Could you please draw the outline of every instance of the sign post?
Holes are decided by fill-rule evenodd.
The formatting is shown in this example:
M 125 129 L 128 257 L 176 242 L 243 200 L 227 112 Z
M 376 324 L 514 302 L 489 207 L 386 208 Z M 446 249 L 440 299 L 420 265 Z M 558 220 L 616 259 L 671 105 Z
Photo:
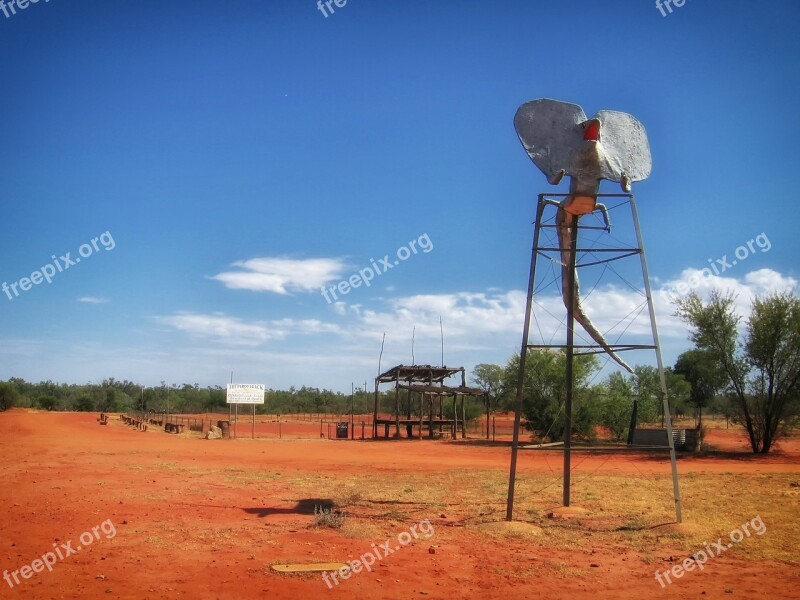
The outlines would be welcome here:
M 234 405 L 238 417 L 238 404 L 247 404 L 252 405 L 252 417 L 251 438 L 254 439 L 255 419 L 255 404 L 264 404 L 265 385 L 261 384 L 237 384 L 231 383 L 227 385 L 227 403 Z

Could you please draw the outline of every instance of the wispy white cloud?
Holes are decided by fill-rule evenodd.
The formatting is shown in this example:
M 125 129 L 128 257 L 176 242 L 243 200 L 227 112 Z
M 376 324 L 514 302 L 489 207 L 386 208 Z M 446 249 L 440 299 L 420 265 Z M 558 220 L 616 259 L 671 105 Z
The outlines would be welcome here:
M 242 270 L 225 271 L 209 278 L 222 282 L 227 288 L 245 290 L 270 292 L 285 295 L 295 292 L 317 292 L 328 282 L 341 279 L 346 267 L 345 262 L 339 258 L 294 259 L 283 257 L 263 257 L 234 262 L 232 266 Z
M 524 315 L 525 295 L 519 291 L 489 294 L 485 293 L 463 292 L 448 294 L 407 296 L 389 300 L 386 311 L 368 310 L 357 304 L 346 308 L 338 306 L 336 311 L 353 316 L 363 332 L 373 332 L 377 330 L 409 333 L 416 326 L 416 334 L 421 340 L 426 338 L 440 339 L 439 317 L 441 316 L 450 337 L 463 337 L 519 330 Z
M 95 297 L 87 296 L 85 297 L 81 297 L 76 300 L 82 303 L 99 304 L 111 302 L 108 298 L 100 297 Z
M 266 323 L 253 321 L 249 322 L 237 317 L 232 317 L 221 314 L 178 313 L 173 315 L 153 317 L 153 320 L 188 334 L 195 336 L 214 338 L 225 343 L 248 345 L 257 345 L 272 339 L 277 336 L 271 333 Z
M 248 320 L 219 313 L 211 314 L 202 314 L 186 312 L 180 312 L 172 315 L 152 317 L 154 321 L 193 336 L 202 337 L 233 345 L 257 346 L 273 340 L 281 340 L 293 335 L 311 335 L 329 333 L 337 334 L 341 332 L 340 325 L 327 323 L 314 319 L 297 320 L 288 318 L 272 321 Z

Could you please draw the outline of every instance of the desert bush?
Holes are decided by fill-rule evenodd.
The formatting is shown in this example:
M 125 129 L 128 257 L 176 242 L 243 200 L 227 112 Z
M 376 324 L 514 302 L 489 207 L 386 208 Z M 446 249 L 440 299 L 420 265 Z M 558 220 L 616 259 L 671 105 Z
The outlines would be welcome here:
M 19 395 L 15 387 L 9 383 L 4 382 L 0 382 L 0 411 L 3 411 L 18 404 L 19 399 Z
M 52 396 L 42 396 L 37 399 L 36 404 L 39 408 L 43 410 L 52 411 L 56 409 L 58 403 L 56 398 Z
M 318 527 L 322 527 L 339 528 L 343 526 L 345 521 L 346 516 L 344 512 L 338 511 L 332 508 L 328 509 L 315 505 L 314 510 L 314 517 L 313 526 Z

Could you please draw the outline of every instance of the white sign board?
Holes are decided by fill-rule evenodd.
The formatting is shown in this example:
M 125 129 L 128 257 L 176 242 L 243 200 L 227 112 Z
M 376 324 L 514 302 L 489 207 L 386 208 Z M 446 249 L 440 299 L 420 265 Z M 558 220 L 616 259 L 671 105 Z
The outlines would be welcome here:
M 227 404 L 263 404 L 264 400 L 265 386 L 262 384 L 227 384 Z

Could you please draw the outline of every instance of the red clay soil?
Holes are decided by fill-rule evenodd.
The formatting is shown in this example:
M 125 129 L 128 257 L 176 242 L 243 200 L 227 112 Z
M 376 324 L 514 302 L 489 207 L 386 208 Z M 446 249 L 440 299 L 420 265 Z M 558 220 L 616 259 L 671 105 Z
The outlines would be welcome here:
M 40 413 L 16 409 L 0 414 L 1 502 L 4 509 L 0 521 L 0 571 L 18 571 L 63 544 L 81 550 L 54 563 L 51 572 L 20 571 L 13 588 L 0 579 L 1 597 L 20 598 L 478 598 L 482 599 L 549 598 L 800 598 L 800 577 L 796 566 L 775 562 L 751 562 L 732 556 L 718 559 L 701 574 L 691 573 L 663 589 L 655 582 L 654 571 L 671 567 L 644 563 L 634 549 L 598 545 L 590 552 L 542 549 L 523 537 L 492 538 L 452 525 L 452 516 L 436 514 L 429 520 L 438 533 L 430 540 L 417 540 L 376 562 L 371 572 L 361 572 L 328 589 L 319 574 L 283 575 L 270 571 L 272 563 L 352 560 L 407 529 L 380 524 L 378 539 L 345 537 L 333 529 L 308 529 L 313 516 L 300 509 L 282 479 L 321 475 L 341 477 L 364 472 L 407 473 L 409 469 L 434 474 L 454 469 L 508 469 L 509 447 L 428 441 L 236 440 L 207 441 L 155 431 L 139 432 L 122 425 L 114 416 L 110 425 L 100 427 L 94 414 Z M 681 471 L 800 473 L 800 445 L 796 439 L 783 444 L 780 453 L 749 461 L 735 457 L 683 457 Z M 612 474 L 665 473 L 665 462 L 654 460 L 633 461 L 629 455 L 623 458 L 586 456 L 586 468 Z M 267 474 L 261 487 L 206 477 L 204 469 L 234 466 Z M 523 449 L 520 460 L 520 472 L 546 472 L 559 459 Z M 712 432 L 710 441 L 724 451 L 746 450 L 746 442 L 738 430 Z M 546 566 L 555 564 L 567 565 L 561 571 Z M 581 575 L 569 574 L 573 566 Z

